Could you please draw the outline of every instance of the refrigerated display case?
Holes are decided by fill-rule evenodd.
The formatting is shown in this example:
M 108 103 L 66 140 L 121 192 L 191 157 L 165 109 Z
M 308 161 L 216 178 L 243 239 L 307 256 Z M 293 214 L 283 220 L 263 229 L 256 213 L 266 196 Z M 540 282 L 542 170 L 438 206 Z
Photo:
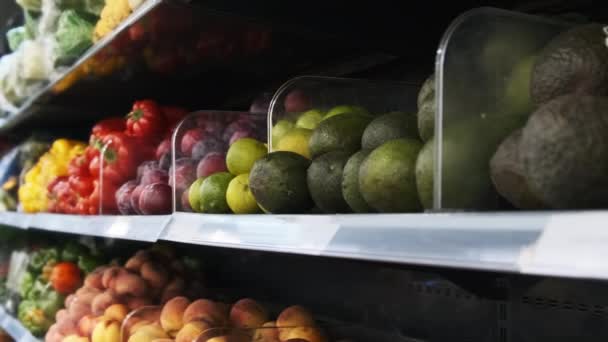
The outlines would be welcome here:
M 603 204 L 603 98 L 608 72 L 605 26 L 586 22 L 607 20 L 605 3 L 492 3 L 500 8 L 482 8 L 474 0 L 445 5 L 441 14 L 433 3 L 410 4 L 406 10 L 388 2 L 351 4 L 347 7 L 315 0 L 295 12 L 292 5 L 274 1 L 258 4 L 235 1 L 178 2 L 149 0 L 63 71 L 0 123 L 0 132 L 17 145 L 24 133 L 40 127 L 56 136 L 84 142 L 38 186 L 40 197 L 51 201 L 35 214 L 24 210 L 0 212 L 0 261 L 11 256 L 8 284 L 10 295 L 0 307 L 0 325 L 15 341 L 80 342 L 207 342 L 460 341 L 464 342 L 605 341 L 608 279 L 605 254 L 607 212 Z M 527 154 L 529 146 L 505 138 L 537 118 L 549 96 L 573 96 L 563 107 L 591 109 L 593 113 L 556 109 L 558 115 L 526 135 L 528 144 L 545 144 L 549 162 L 559 158 L 564 167 L 551 166 L 544 206 L 518 205 L 521 181 L 539 180 L 537 173 L 522 173 L 517 153 Z M 541 68 L 548 68 L 536 54 L 552 59 L 556 50 L 577 57 L 563 89 L 534 88 Z M 576 47 L 569 52 L 553 41 L 564 38 Z M 549 135 L 573 142 L 553 148 Z M 573 181 L 555 188 L 555 174 Z M 70 154 L 71 147 L 58 144 L 59 152 Z M 582 185 L 595 187 L 585 197 Z M 519 149 L 504 152 L 506 143 Z M 38 165 L 40 173 L 53 169 Z M 498 164 L 506 173 L 495 173 Z

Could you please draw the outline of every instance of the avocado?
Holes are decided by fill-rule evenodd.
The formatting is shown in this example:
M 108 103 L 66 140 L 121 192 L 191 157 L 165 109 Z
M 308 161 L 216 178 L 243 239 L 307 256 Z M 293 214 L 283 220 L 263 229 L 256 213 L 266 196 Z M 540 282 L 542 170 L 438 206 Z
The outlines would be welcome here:
M 371 121 L 364 131 L 361 144 L 363 149 L 374 149 L 389 140 L 408 137 L 418 139 L 418 131 L 416 115 L 411 115 L 400 112 L 392 112 L 380 116 Z
M 489 162 L 501 142 L 510 134 L 525 123 L 525 118 L 513 115 L 501 115 L 489 113 L 480 117 L 452 124 L 443 128 L 443 139 L 437 145 L 441 150 L 441 205 L 439 209 L 468 209 L 477 210 L 498 209 L 500 205 L 500 198 L 493 186 L 490 177 Z
M 434 135 L 435 123 L 436 102 L 435 97 L 435 75 L 433 74 L 425 81 L 419 92 L 417 100 L 418 109 L 417 120 L 419 135 L 425 143 L 427 141 Z
M 597 24 L 586 24 L 577 26 L 560 34 L 550 41 L 541 52 L 533 68 L 531 82 L 531 97 L 535 104 L 540 105 L 562 95 L 573 94 L 604 95 L 608 93 L 608 49 L 605 44 L 606 37 L 603 31 L 603 25 Z
M 337 150 L 340 150 L 351 154 L 357 151 L 361 148 L 361 138 L 365 129 L 371 120 L 371 117 L 365 115 L 349 113 L 345 113 L 328 118 L 320 123 L 313 132 L 309 142 L 309 149 L 313 158 L 325 153 Z
M 530 96 L 530 87 L 532 70 L 537 57 L 534 55 L 530 55 L 519 62 L 513 67 L 505 85 L 504 91 L 504 95 L 500 102 L 499 108 L 505 113 L 513 115 L 525 115 L 527 118 L 535 109 Z
M 319 209 L 325 213 L 345 213 L 350 212 L 350 208 L 342 196 L 341 188 L 343 176 L 343 169 L 350 155 L 346 152 L 340 151 L 333 151 L 324 154 L 314 159 L 308 169 L 307 174 L 307 184 L 313 201 Z
M 373 208 L 380 212 L 415 212 L 421 209 L 416 186 L 415 173 L 415 166 L 417 157 L 422 145 L 418 139 L 402 138 L 388 141 L 371 152 L 361 165 L 359 171 L 359 189 L 365 201 Z
M 544 203 L 553 209 L 602 208 L 608 207 L 608 133 L 608 98 L 576 94 L 559 97 L 546 103 L 534 112 L 523 129 L 519 150 L 523 162 L 526 179 L 531 191 Z
M 541 209 L 545 207 L 535 194 L 530 191 L 524 172 L 524 167 L 520 156 L 519 149 L 522 133 L 522 128 L 515 131 L 503 141 L 490 161 L 490 173 L 491 179 L 498 193 L 511 203 L 515 207 L 521 209 Z
M 434 161 L 434 140 L 432 137 L 423 147 L 418 155 L 416 163 L 416 184 L 419 198 L 424 209 L 433 209 L 433 191 L 434 167 L 433 169 Z
M 344 167 L 342 179 L 342 195 L 345 200 L 353 211 L 357 213 L 364 213 L 373 212 L 373 209 L 366 203 L 361 194 L 359 188 L 359 172 L 360 166 L 365 158 L 369 155 L 370 150 L 360 150 L 351 156 Z
M 306 176 L 310 161 L 306 158 L 296 153 L 284 151 L 269 153 L 269 154 L 255 162 L 250 173 L 249 179 L 251 191 L 259 205 L 265 210 L 274 214 L 285 213 L 304 213 L 308 211 L 314 206 L 308 190 Z

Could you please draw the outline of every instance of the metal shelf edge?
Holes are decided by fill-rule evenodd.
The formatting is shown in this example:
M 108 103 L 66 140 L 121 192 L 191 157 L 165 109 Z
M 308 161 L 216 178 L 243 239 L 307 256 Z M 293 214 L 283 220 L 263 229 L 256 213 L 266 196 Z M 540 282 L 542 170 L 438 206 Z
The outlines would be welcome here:
M 23 228 L 34 228 L 57 232 L 153 242 L 160 240 L 208 246 L 355 259 L 369 261 L 528 274 L 608 280 L 608 231 L 604 227 L 608 219 L 608 211 L 590 212 L 446 213 L 412 214 L 328 215 L 206 215 L 187 213 L 157 216 L 85 216 L 50 214 L 0 213 L 0 224 Z
M 5 311 L 4 308 L 0 307 L 0 325 L 6 332 L 9 335 L 17 342 L 42 342 L 32 335 L 20 322 Z

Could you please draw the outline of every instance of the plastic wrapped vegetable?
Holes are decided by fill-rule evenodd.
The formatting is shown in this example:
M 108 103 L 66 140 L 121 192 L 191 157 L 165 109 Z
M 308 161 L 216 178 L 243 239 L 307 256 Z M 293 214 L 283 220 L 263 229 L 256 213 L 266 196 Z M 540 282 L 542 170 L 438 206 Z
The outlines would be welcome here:
M 100 19 L 95 26 L 94 38 L 95 42 L 108 34 L 130 15 L 132 11 L 128 0 L 106 0 L 105 5 L 100 15 Z
M 37 275 L 41 273 L 44 266 L 48 263 L 53 261 L 56 262 L 59 258 L 59 252 L 57 248 L 53 247 L 46 248 L 40 249 L 35 252 L 31 255 L 30 261 L 28 266 L 29 270 L 33 272 Z
M 54 43 L 52 38 L 40 38 L 36 40 L 27 40 L 22 43 L 20 48 L 22 49 L 21 73 L 21 77 L 26 80 L 37 80 L 41 81 L 49 79 L 54 69 L 54 64 L 55 58 L 53 50 Z
M 35 276 L 31 271 L 28 271 L 24 272 L 20 281 L 19 293 L 22 299 L 23 298 L 28 298 L 30 292 L 34 285 L 35 280 Z
M 10 50 L 13 51 L 17 50 L 18 48 L 25 39 L 27 34 L 24 26 L 19 26 L 21 27 L 16 27 L 8 31 L 6 35 Z
M 51 149 L 41 157 L 36 165 L 25 174 L 25 182 L 19 189 L 19 199 L 25 212 L 37 212 L 46 211 L 48 207 L 47 187 L 57 177 L 67 175 L 68 167 L 69 162 L 75 157 L 82 154 L 86 146 L 84 143 L 65 139 L 59 139 L 52 143 Z
M 57 43 L 56 48 L 57 63 L 66 65 L 71 63 L 83 54 L 92 44 L 92 35 L 94 27 L 94 23 L 73 10 L 67 10 L 61 14 L 58 23 L 58 27 L 55 35 L 55 39 Z
M 24 326 L 27 329 L 35 336 L 41 337 L 49 328 L 54 322 L 54 317 L 50 317 L 46 315 L 44 311 L 38 306 L 36 301 L 32 300 L 25 300 L 20 303 L 18 310 L 18 317 L 21 322 Z
M 94 256 L 90 254 L 85 254 L 78 257 L 78 267 L 86 274 L 90 273 L 91 272 L 95 269 L 100 266 L 104 263 L 100 257 Z
M 35 336 L 42 336 L 54 322 L 56 312 L 63 307 L 64 297 L 55 291 L 49 286 L 45 286 L 41 292 L 37 293 L 37 297 L 31 297 L 21 302 L 18 308 L 18 318 L 27 329 Z
M 24 10 L 24 26 L 26 33 L 27 40 L 28 39 L 33 39 L 37 37 L 38 29 L 39 18 L 40 14 L 39 13 L 26 10 Z
M 42 8 L 42 1 L 40 0 L 16 0 L 17 4 L 26 10 L 40 12 Z
M 86 247 L 81 244 L 77 242 L 72 240 L 66 244 L 61 252 L 61 260 L 64 261 L 77 262 L 80 255 L 90 254 Z

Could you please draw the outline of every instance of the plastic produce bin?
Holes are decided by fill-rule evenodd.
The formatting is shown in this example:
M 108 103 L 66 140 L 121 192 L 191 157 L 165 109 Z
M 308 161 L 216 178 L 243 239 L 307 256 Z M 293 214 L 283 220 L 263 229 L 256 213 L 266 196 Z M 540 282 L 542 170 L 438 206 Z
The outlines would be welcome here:
M 418 196 L 414 176 L 416 156 L 422 144 L 418 131 L 416 116 L 418 85 L 396 82 L 310 76 L 301 76 L 286 82 L 276 93 L 271 102 L 269 113 L 268 139 L 271 152 L 286 151 L 297 153 L 311 161 L 304 182 L 308 187 L 316 212 L 326 213 L 377 212 L 416 212 L 422 209 Z M 366 177 L 360 177 L 362 199 L 354 200 L 354 188 L 359 188 L 354 177 L 344 176 L 348 160 L 356 154 L 360 155 L 370 152 L 366 162 L 370 160 Z M 298 206 L 265 208 L 274 213 L 305 213 L 312 207 L 310 201 L 304 201 Z M 350 174 L 358 174 L 359 164 L 352 167 Z M 354 183 L 346 186 L 343 192 L 343 181 Z
M 437 210 L 499 210 L 513 207 L 504 198 L 498 195 L 490 173 L 490 162 L 502 141 L 517 129 L 523 127 L 530 116 L 538 107 L 531 98 L 531 76 L 539 55 L 550 40 L 563 31 L 568 29 L 570 25 L 549 19 L 491 8 L 481 8 L 466 12 L 454 21 L 446 32 L 439 46 L 436 62 L 436 110 L 433 207 Z
M 238 175 L 229 173 L 226 157 L 229 147 L 236 141 L 242 138 L 253 138 L 266 149 L 266 115 L 246 112 L 220 111 L 202 110 L 190 114 L 176 128 L 172 138 L 172 166 L 170 172 L 170 183 L 173 188 L 173 197 L 174 211 L 189 211 L 209 213 L 229 213 L 231 209 L 227 206 L 225 183 Z M 209 182 L 212 186 L 221 183 L 224 188 L 204 195 L 200 192 L 204 179 L 214 176 Z M 204 210 L 200 201 L 203 196 L 210 201 Z M 196 190 L 190 190 L 196 180 Z M 195 201 L 194 209 L 191 204 Z

